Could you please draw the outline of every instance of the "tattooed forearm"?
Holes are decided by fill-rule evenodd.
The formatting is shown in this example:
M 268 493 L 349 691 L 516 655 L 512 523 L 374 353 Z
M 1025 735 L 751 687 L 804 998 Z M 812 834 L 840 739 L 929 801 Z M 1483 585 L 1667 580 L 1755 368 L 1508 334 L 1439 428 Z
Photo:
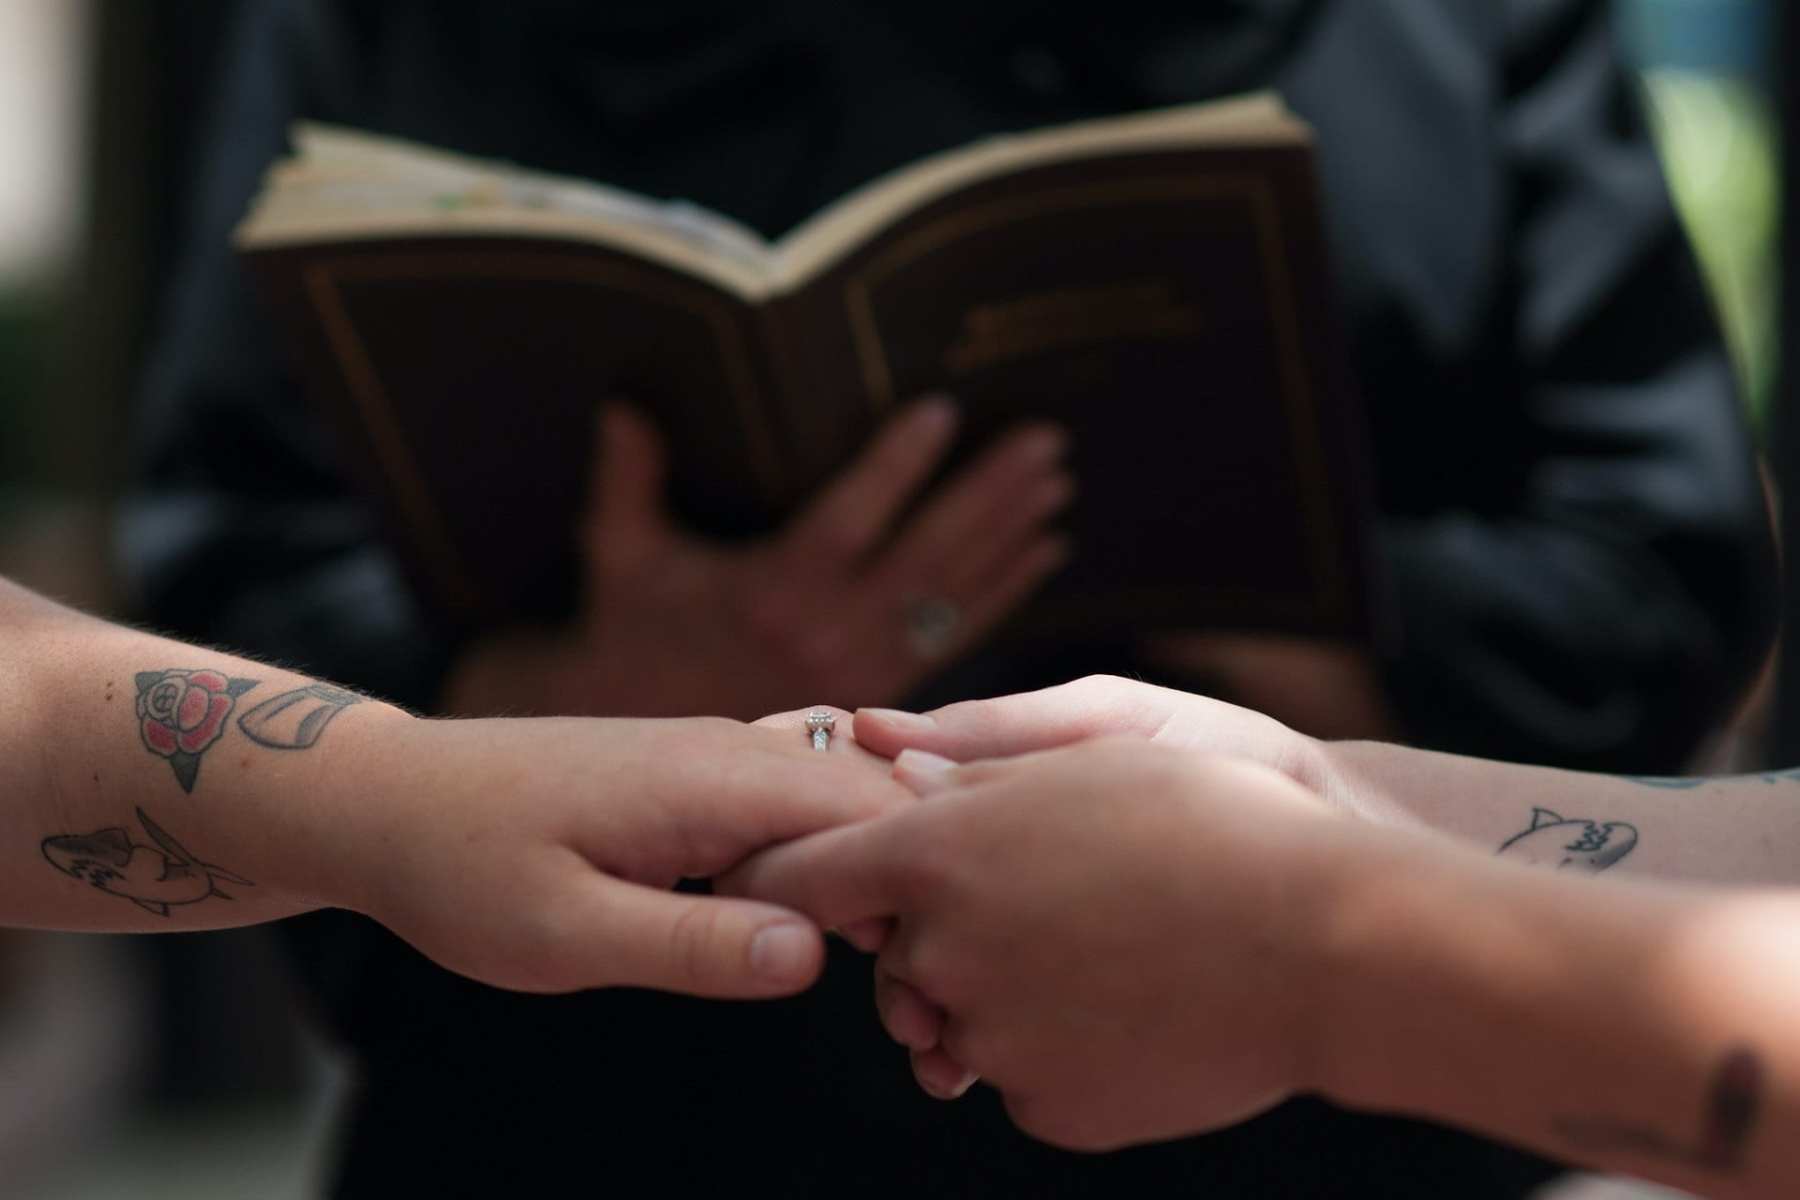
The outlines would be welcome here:
M 256 686 L 256 680 L 229 677 L 215 670 L 167 670 L 136 673 L 137 699 L 136 710 L 143 742 L 149 751 L 168 760 L 181 787 L 192 793 L 202 756 L 219 737 L 238 697 Z
M 1728 1054 L 1715 1073 L 1707 1095 L 1701 1134 L 1692 1146 L 1653 1128 L 1602 1119 L 1560 1117 L 1553 1120 L 1555 1131 L 1591 1155 L 1619 1152 L 1682 1162 L 1716 1171 L 1732 1171 L 1742 1167 L 1760 1115 L 1764 1085 L 1762 1063 L 1752 1050 L 1740 1047 Z
M 1711 778 L 1707 777 L 1678 777 L 1620 776 L 1622 780 L 1642 786 L 1670 790 L 1691 790 L 1710 783 L 1728 784 L 1757 780 L 1771 785 L 1783 782 L 1800 781 L 1800 768 L 1744 775 Z
M 58 870 L 97 889 L 127 900 L 150 912 L 167 918 L 171 906 L 190 904 L 212 897 L 232 898 L 216 885 L 221 880 L 240 886 L 255 886 L 250 881 L 191 855 L 139 807 L 135 816 L 154 846 L 133 842 L 131 833 L 119 826 L 84 834 L 64 834 L 45 838 L 40 847 L 46 860 Z
M 170 669 L 137 673 L 137 713 L 142 741 L 149 751 L 168 760 L 182 789 L 193 792 L 202 756 L 220 737 L 240 697 L 258 685 L 256 680 L 227 676 L 219 671 Z M 325 684 L 314 683 L 284 692 L 249 709 L 238 718 L 238 728 L 256 744 L 273 749 L 307 749 L 316 744 L 328 724 L 340 711 L 363 700 L 355 693 Z
M 362 700 L 358 694 L 325 684 L 317 683 L 283 693 L 259 704 L 244 713 L 238 720 L 240 730 L 259 745 L 275 749 L 306 749 L 317 743 L 325 728 L 338 713 Z
M 1534 807 L 1530 826 L 1501 845 L 1496 853 L 1534 864 L 1597 873 L 1618 863 L 1636 848 L 1639 836 L 1635 826 L 1624 822 L 1601 823 L 1583 818 L 1568 819 L 1550 810 Z

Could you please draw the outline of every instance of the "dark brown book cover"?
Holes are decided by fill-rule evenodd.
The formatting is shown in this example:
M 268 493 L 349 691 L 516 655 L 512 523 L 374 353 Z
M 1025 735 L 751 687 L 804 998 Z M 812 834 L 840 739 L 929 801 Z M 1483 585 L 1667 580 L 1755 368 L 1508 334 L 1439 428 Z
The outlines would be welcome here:
M 765 532 L 849 459 L 900 402 L 929 390 L 955 395 L 965 414 L 964 456 L 1022 417 L 1051 417 L 1069 427 L 1080 497 L 1066 520 L 1077 554 L 1010 630 L 1021 637 L 1182 628 L 1266 629 L 1364 639 L 1371 628 L 1363 555 L 1367 514 L 1359 417 L 1335 328 L 1310 145 L 1304 141 L 1082 153 L 972 178 L 863 231 L 827 260 L 757 298 L 627 248 L 590 239 L 492 232 L 296 240 L 244 249 L 354 465 L 387 512 L 398 549 L 432 608 L 464 625 L 553 618 L 571 599 L 575 524 L 592 462 L 594 409 L 607 397 L 638 404 L 670 440 L 676 508 L 695 528 L 727 539 Z

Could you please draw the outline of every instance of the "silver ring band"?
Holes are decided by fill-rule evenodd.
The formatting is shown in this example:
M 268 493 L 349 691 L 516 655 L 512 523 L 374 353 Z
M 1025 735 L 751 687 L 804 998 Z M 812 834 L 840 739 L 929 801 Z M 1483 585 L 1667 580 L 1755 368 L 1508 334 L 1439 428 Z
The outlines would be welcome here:
M 831 737 L 835 726 L 836 717 L 828 711 L 816 709 L 806 714 L 805 727 L 810 736 L 813 750 L 821 752 L 828 751 Z

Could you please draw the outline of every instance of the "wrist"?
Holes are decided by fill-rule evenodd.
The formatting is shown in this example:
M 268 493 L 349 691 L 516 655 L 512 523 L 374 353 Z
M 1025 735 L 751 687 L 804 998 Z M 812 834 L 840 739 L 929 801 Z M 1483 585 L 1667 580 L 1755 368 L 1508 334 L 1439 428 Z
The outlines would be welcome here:
M 1292 933 L 1285 939 L 1294 952 L 1288 985 L 1290 995 L 1299 999 L 1292 1017 L 1296 1024 L 1287 1041 L 1296 1048 L 1294 1093 L 1319 1095 L 1339 1104 L 1347 1103 L 1355 1073 L 1354 1052 L 1364 1035 L 1361 1014 L 1368 1010 L 1360 993 L 1369 986 L 1360 957 L 1369 951 L 1371 913 L 1374 883 L 1359 837 L 1344 838 L 1334 835 L 1325 839 L 1303 867 L 1304 885 L 1291 894 L 1297 897 Z M 1353 824 L 1342 820 L 1343 832 L 1356 833 Z M 1350 1015 L 1358 1014 L 1352 1029 Z
M 1316 982 L 1329 1010 L 1318 1013 L 1314 1087 L 1319 1095 L 1343 1107 L 1373 1112 L 1426 1113 L 1460 1030 L 1479 1025 L 1495 997 L 1487 959 L 1497 947 L 1515 948 L 1529 941 L 1529 930 L 1518 928 L 1492 884 L 1493 863 L 1457 843 L 1431 833 L 1352 827 L 1332 876 L 1331 901 L 1315 930 Z
M 1282 765 L 1286 774 L 1324 800 L 1335 810 L 1360 820 L 1379 824 L 1390 823 L 1393 806 L 1360 768 L 1359 748 L 1373 743 L 1327 741 L 1294 732 L 1294 744 Z
M 1393 1105 L 1376 1083 L 1392 1083 L 1391 1070 L 1399 1065 L 1384 1062 L 1392 1018 L 1401 1010 L 1416 1016 L 1393 986 L 1392 956 L 1396 938 L 1405 941 L 1416 917 L 1415 900 L 1403 863 L 1375 853 L 1362 837 L 1353 838 L 1328 870 L 1327 903 L 1317 914 L 1307 946 L 1311 969 L 1303 983 L 1319 1006 L 1311 1015 L 1310 1091 L 1342 1107 L 1382 1110 Z
M 1368 741 L 1315 742 L 1316 761 L 1310 769 L 1315 772 L 1314 789 L 1335 808 L 1371 826 L 1420 832 L 1429 828 L 1395 796 L 1386 784 L 1380 766 L 1395 750 L 1390 744 Z
M 430 787 L 420 773 L 422 748 L 417 746 L 419 732 L 430 724 L 392 705 L 371 702 L 361 706 L 354 723 L 342 721 L 333 730 L 328 759 L 310 780 L 308 803 L 289 807 L 277 835 L 288 840 L 287 889 L 314 907 L 333 907 L 369 914 L 378 906 L 378 894 L 397 857 L 405 855 L 403 811 L 414 805 Z

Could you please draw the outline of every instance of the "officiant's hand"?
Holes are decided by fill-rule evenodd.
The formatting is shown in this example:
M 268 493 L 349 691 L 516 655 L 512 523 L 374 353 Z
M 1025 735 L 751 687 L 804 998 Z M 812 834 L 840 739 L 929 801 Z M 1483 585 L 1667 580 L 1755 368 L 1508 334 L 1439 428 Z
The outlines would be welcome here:
M 824 698 L 852 705 L 891 702 L 974 645 L 1063 565 L 1068 549 L 1048 525 L 1073 495 L 1073 482 L 1062 464 L 1067 435 L 1047 424 L 1021 426 L 923 500 L 918 495 L 954 443 L 958 415 L 950 401 L 935 397 L 912 404 L 881 430 L 864 452 L 777 534 L 750 545 L 723 545 L 697 537 L 675 524 L 666 503 L 666 463 L 662 439 L 642 417 L 619 405 L 602 411 L 595 488 L 584 525 L 585 593 L 579 625 L 567 634 L 502 636 L 476 646 L 453 673 L 444 704 L 452 711 L 657 716 L 702 712 L 747 718 Z

